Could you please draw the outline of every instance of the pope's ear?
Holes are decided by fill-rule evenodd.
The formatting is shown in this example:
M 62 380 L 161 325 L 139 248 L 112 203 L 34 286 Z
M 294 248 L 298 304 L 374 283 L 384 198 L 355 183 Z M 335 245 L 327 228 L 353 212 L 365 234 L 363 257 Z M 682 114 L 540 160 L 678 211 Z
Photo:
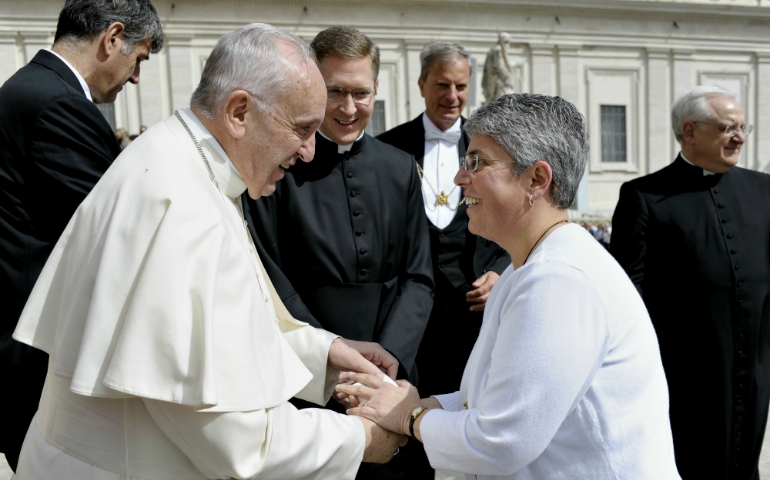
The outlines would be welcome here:
M 246 135 L 246 123 L 251 120 L 250 115 L 250 110 L 251 95 L 247 92 L 243 90 L 237 90 L 228 95 L 224 110 L 224 120 L 228 131 L 233 138 L 239 139 Z

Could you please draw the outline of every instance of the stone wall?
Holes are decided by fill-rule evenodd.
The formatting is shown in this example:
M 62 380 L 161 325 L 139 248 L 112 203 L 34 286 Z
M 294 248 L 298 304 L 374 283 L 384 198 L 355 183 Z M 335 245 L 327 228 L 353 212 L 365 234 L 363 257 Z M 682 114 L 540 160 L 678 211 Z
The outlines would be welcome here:
M 319 31 L 331 25 L 346 24 L 358 27 L 382 47 L 382 63 L 378 100 L 384 101 L 384 120 L 388 129 L 421 114 L 424 104 L 417 87 L 420 49 L 431 40 L 442 39 L 464 44 L 471 52 L 474 64 L 482 68 L 487 51 L 496 43 L 500 31 L 511 35 L 509 61 L 514 72 L 517 91 L 559 95 L 575 103 L 586 116 L 592 138 L 592 152 L 586 180 L 580 189 L 577 207 L 583 211 L 612 212 L 621 182 L 659 169 L 671 162 L 678 151 L 670 126 L 669 108 L 679 94 L 698 84 L 716 83 L 736 92 L 746 110 L 747 122 L 757 127 L 744 148 L 741 165 L 753 169 L 770 170 L 770 0 L 628 0 L 460 1 L 448 0 L 385 1 L 156 0 L 155 5 L 163 21 L 166 43 L 162 52 L 143 64 L 139 86 L 127 85 L 114 104 L 116 126 L 137 134 L 140 125 L 153 125 L 187 104 L 206 58 L 220 35 L 248 22 L 268 22 L 288 30 L 309 41 Z M 31 59 L 38 49 L 51 46 L 61 0 L 6 0 L 0 4 L 0 83 Z M 625 113 L 626 159 L 622 162 L 602 162 L 601 105 L 621 106 Z M 474 73 L 466 115 L 482 104 L 481 75 Z

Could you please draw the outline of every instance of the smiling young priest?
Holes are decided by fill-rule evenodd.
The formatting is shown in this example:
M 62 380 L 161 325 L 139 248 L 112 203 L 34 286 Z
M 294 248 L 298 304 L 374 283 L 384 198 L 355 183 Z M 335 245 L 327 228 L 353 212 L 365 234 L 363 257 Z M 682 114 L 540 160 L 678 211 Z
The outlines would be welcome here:
M 311 163 L 298 162 L 287 170 L 284 178 L 277 184 L 275 196 L 249 202 L 255 236 L 266 266 L 280 296 L 295 317 L 350 339 L 376 341 L 400 361 L 399 376 L 416 382 L 414 360 L 431 311 L 433 282 L 429 237 L 418 175 L 413 157 L 364 133 L 374 108 L 379 67 L 379 48 L 367 37 L 352 27 L 333 27 L 319 33 L 312 43 L 326 85 L 327 97 L 325 117 L 316 136 L 316 155 Z M 403 447 L 399 455 L 382 467 L 362 466 L 358 478 L 400 478 L 393 469 L 403 472 L 410 453 Z

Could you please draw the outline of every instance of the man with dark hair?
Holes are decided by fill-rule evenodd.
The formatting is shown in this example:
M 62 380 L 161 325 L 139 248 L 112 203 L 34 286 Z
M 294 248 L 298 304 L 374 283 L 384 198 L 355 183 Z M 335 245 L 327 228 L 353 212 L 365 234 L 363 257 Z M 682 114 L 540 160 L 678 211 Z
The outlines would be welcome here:
M 656 331 L 669 388 L 671 425 L 677 466 L 682 479 L 758 480 L 758 467 L 770 402 L 770 365 L 765 358 L 770 352 L 770 175 L 737 167 L 742 148 L 753 128 L 745 123 L 744 110 L 732 93 L 718 86 L 702 85 L 683 94 L 672 107 L 672 128 L 682 151 L 672 164 L 658 171 L 623 184 L 614 216 L 610 251 L 629 276 L 644 300 Z
M 352 27 L 333 27 L 319 33 L 312 43 L 326 85 L 327 97 L 325 117 L 316 135 L 316 155 L 313 163 L 302 163 L 292 166 L 277 186 L 275 195 L 256 201 L 248 200 L 253 222 L 252 234 L 257 240 L 267 270 L 286 306 L 295 317 L 350 339 L 378 342 L 400 361 L 399 377 L 415 380 L 414 359 L 431 311 L 433 282 L 428 231 L 421 199 L 419 180 L 413 157 L 364 133 L 373 111 L 379 73 L 379 49 L 368 37 Z M 362 465 L 357 478 L 404 478 L 409 449 L 403 450 L 387 465 Z M 329 406 L 342 409 L 333 401 Z
M 126 82 L 139 83 L 140 62 L 162 49 L 163 38 L 160 21 L 150 0 L 68 0 L 61 11 L 52 48 L 42 50 L 0 88 L 0 207 L 0 309 L 3 313 L 0 323 L 0 383 L 7 394 L 0 396 L 0 410 L 3 416 L 0 439 L 0 449 L 15 469 L 24 435 L 36 410 L 46 372 L 47 354 L 14 341 L 11 336 L 26 301 L 44 264 L 74 211 L 122 150 L 111 128 L 94 103 L 112 103 Z

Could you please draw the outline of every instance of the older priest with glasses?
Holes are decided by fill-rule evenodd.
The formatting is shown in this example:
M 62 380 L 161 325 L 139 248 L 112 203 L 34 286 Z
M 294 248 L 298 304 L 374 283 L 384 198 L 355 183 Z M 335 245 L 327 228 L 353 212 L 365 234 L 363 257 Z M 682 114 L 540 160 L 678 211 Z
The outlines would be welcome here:
M 613 219 L 611 251 L 641 293 L 656 329 L 670 390 L 672 430 L 678 468 L 684 479 L 756 480 L 770 401 L 770 200 L 770 176 L 737 166 L 743 147 L 752 129 L 745 123 L 744 111 L 734 94 L 718 86 L 703 85 L 684 93 L 672 107 L 672 129 L 682 151 L 666 168 L 623 184 Z
M 249 204 L 255 228 L 253 232 L 270 260 L 266 266 L 272 278 L 284 277 L 277 285 L 277 290 L 293 315 L 312 324 L 351 339 L 378 342 L 399 360 L 399 378 L 414 378 L 414 360 L 431 310 L 433 282 L 429 239 L 418 174 L 413 157 L 368 135 L 364 131 L 373 113 L 379 68 L 379 48 L 367 37 L 352 27 L 333 27 L 319 33 L 311 44 L 318 58 L 327 93 L 325 117 L 315 137 L 316 157 L 312 163 L 299 163 L 286 170 L 285 178 L 277 183 L 275 195 Z M 390 464 L 382 466 L 362 466 L 358 478 L 402 478 L 409 451 L 403 448 Z

